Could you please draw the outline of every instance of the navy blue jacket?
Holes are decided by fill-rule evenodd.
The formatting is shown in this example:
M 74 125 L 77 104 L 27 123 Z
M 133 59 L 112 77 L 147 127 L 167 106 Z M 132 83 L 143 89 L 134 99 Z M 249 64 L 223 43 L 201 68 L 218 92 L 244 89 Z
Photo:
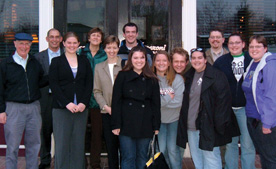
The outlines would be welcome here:
M 31 55 L 29 55 L 25 71 L 23 67 L 15 62 L 12 56 L 10 56 L 5 59 L 1 61 L 0 68 L 0 113 L 5 112 L 6 106 L 5 102 L 8 101 L 20 103 L 30 103 L 40 99 L 41 95 L 40 92 L 39 87 L 45 87 L 48 83 L 48 76 L 43 76 L 44 72 L 39 62 Z
M 241 87 L 242 86 L 243 78 L 243 76 L 238 82 L 236 79 L 234 75 L 232 70 L 232 66 L 233 56 L 229 53 L 218 58 L 215 62 L 213 66 L 218 69 L 222 71 L 226 76 L 228 80 L 230 87 L 232 95 L 232 107 L 244 107 L 246 103 L 246 101 L 244 93 Z M 252 59 L 247 51 L 244 54 L 244 73 L 249 64 Z

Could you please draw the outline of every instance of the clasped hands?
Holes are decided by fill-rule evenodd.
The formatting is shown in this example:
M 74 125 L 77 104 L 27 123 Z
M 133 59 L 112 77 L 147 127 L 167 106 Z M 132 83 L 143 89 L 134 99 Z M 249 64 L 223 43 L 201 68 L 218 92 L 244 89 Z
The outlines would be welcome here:
M 70 103 L 66 105 L 66 107 L 70 112 L 74 113 L 83 112 L 85 110 L 86 106 L 82 103 L 80 103 L 77 105 L 71 102 Z

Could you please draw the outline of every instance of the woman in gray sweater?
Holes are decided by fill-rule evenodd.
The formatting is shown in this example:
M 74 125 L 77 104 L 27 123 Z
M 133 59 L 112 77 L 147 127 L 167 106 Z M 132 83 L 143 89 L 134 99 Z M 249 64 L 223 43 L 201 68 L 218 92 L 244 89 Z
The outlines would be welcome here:
M 161 124 L 159 134 L 158 133 L 159 141 L 160 151 L 167 155 L 167 162 L 172 169 L 182 169 L 182 159 L 180 149 L 176 144 L 177 129 L 180 112 L 180 110 L 182 103 L 184 88 L 184 83 L 183 78 L 179 75 L 175 73 L 170 63 L 170 57 L 166 51 L 158 51 L 154 58 L 153 63 L 153 69 L 154 73 L 158 76 L 159 80 L 160 91 L 161 105 Z

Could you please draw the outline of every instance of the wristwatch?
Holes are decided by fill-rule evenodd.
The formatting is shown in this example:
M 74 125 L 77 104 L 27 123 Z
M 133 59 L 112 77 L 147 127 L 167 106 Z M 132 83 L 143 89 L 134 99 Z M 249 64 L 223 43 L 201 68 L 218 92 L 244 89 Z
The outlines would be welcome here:
M 103 112 L 105 110 L 104 106 L 108 104 L 105 104 L 102 108 Z

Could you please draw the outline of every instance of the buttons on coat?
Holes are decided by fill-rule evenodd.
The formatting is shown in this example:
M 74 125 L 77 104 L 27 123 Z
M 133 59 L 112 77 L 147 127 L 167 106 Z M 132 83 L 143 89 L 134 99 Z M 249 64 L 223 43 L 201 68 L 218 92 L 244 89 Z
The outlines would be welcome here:
M 132 103 L 129 103 L 129 106 L 132 106 Z
M 146 106 L 143 104 L 142 107 L 143 108 Z
M 129 92 L 132 92 L 134 90 L 130 89 Z

